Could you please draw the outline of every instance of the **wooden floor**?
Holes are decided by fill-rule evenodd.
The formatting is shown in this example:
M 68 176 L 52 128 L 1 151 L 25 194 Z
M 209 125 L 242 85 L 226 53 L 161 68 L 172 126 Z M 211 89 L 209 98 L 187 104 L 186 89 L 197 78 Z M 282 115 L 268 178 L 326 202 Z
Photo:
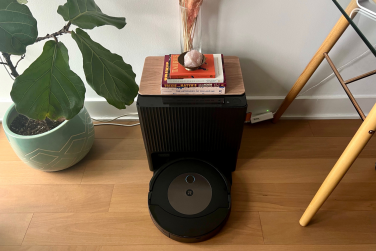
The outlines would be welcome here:
M 81 163 L 67 170 L 55 173 L 46 173 L 29 168 L 17 158 L 0 128 L 0 251 L 89 251 L 94 250 L 109 251 L 132 250 L 138 251 L 177 250 L 253 250 L 258 251 L 343 250 L 376 250 L 376 136 L 372 139 L 341 183 L 308 227 L 302 228 L 298 222 L 303 211 L 359 126 L 360 120 L 285 121 L 274 125 L 269 122 L 255 125 L 246 125 L 238 162 L 237 170 L 233 174 L 234 183 L 232 187 L 233 209 L 228 223 L 216 237 L 200 244 L 181 244 L 165 237 L 153 224 L 148 214 L 147 199 L 148 183 L 152 175 L 148 168 L 140 127 L 96 127 L 96 139 L 92 150 Z

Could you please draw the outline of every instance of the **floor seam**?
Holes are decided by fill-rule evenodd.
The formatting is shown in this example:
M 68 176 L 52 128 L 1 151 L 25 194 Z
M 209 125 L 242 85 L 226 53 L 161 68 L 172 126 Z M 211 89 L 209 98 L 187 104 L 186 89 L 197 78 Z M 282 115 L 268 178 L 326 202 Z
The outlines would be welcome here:
M 110 208 L 112 201 L 114 191 L 115 185 L 116 184 L 112 184 L 113 188 L 111 193 L 110 200 L 108 208 L 108 212 L 110 213 Z
M 32 216 L 26 230 L 24 236 L 22 240 L 21 245 L 22 246 L 24 242 L 26 236 L 29 228 L 31 224 L 34 214 L 33 212 L 32 215 Z
M 87 165 L 89 164 L 85 163 L 85 167 L 81 177 L 80 184 L 81 186 L 82 184 L 83 178 L 85 174 L 87 167 Z
M 261 219 L 260 211 L 258 211 L 259 218 L 261 230 L 263 241 L 263 245 L 265 245 L 264 235 L 263 228 L 262 224 Z
M 308 123 L 312 136 L 312 137 L 316 137 L 316 136 L 313 131 L 311 126 L 311 122 L 309 120 Z

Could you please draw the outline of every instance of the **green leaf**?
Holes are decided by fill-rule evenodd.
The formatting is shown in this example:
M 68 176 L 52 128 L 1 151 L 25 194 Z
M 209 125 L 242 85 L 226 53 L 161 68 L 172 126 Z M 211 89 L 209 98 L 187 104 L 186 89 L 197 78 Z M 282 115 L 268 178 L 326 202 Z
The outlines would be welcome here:
M 16 78 L 11 92 L 11 96 L 16 106 L 18 112 L 25 115 L 30 118 L 39 120 L 43 120 L 47 117 L 53 120 L 61 118 L 70 119 L 74 117 L 83 107 L 85 95 L 85 87 L 80 77 L 73 72 L 69 66 L 69 58 L 67 49 L 62 42 L 56 43 L 53 39 L 45 43 L 42 54 L 25 70 L 23 74 Z
M 83 64 L 84 70 L 88 84 L 95 90 L 97 94 L 105 98 L 108 103 L 119 109 L 125 109 L 125 105 L 131 105 L 138 92 L 138 86 L 135 81 L 136 74 L 132 70 L 131 65 L 125 63 L 122 57 L 116 54 L 114 54 L 99 44 L 93 41 L 87 33 L 80 29 L 76 29 L 76 33 L 72 30 L 72 36 L 78 45 L 83 57 Z
M 22 4 L 26 4 L 29 2 L 26 0 L 17 0 L 18 3 Z
M 30 12 L 29 8 L 25 5 L 18 3 L 17 0 L 0 0 L 0 51 L 5 52 L 10 54 L 21 55 L 26 52 L 26 46 L 30 45 L 34 43 L 38 35 L 37 22 Z
M 95 27 L 106 25 L 112 25 L 120 29 L 124 27 L 126 23 L 124 18 L 116 17 L 112 17 L 102 13 L 101 9 L 97 6 L 94 0 L 67 0 L 67 3 L 59 6 L 57 12 L 63 17 L 65 21 L 69 21 L 73 24 L 83 29 L 92 29 Z

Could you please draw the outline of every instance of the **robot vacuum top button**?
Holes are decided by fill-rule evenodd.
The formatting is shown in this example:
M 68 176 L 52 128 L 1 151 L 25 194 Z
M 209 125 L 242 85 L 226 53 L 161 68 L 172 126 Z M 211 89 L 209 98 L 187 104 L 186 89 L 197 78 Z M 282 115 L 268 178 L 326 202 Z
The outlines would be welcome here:
M 186 182 L 190 184 L 194 182 L 195 182 L 195 177 L 191 175 L 188 175 L 185 180 L 186 180 Z

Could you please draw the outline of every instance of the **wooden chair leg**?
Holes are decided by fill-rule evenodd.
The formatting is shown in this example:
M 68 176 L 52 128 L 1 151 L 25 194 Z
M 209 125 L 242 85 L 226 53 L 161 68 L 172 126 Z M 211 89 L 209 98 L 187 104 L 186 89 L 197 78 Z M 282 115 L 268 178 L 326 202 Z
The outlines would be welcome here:
M 324 53 L 329 53 L 330 51 L 342 35 L 349 25 L 347 20 L 343 15 L 341 17 L 316 53 L 305 69 L 287 95 L 285 99 L 275 114 L 274 113 L 273 123 L 277 123 L 285 111 L 290 105 L 294 100 L 300 92 L 324 59 Z M 346 13 L 350 14 L 353 9 L 357 7 L 356 0 L 352 0 L 346 9 Z
M 364 148 L 373 135 L 376 130 L 376 103 L 374 106 L 344 151 L 323 183 L 313 199 L 305 211 L 299 222 L 302 226 L 306 226 L 324 203 L 326 200 L 334 190 Z

